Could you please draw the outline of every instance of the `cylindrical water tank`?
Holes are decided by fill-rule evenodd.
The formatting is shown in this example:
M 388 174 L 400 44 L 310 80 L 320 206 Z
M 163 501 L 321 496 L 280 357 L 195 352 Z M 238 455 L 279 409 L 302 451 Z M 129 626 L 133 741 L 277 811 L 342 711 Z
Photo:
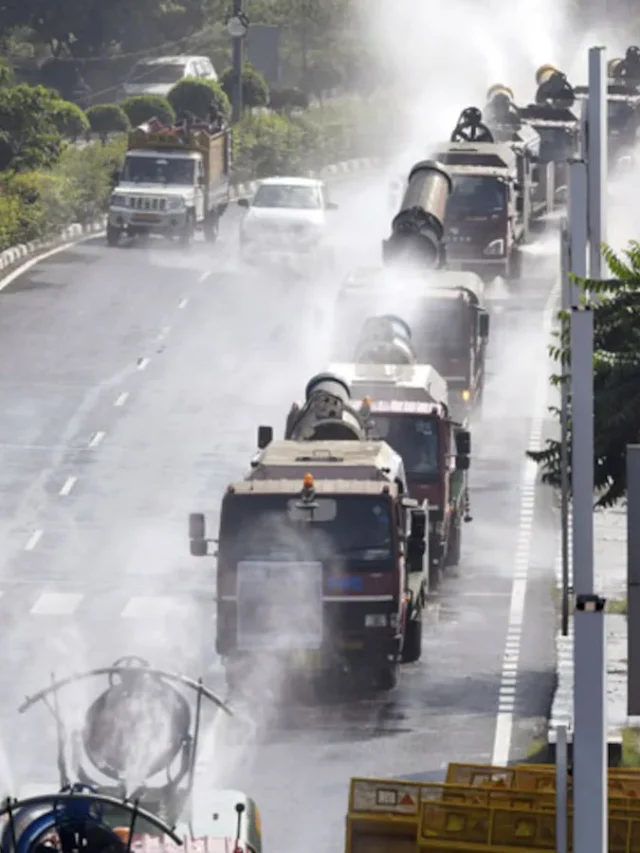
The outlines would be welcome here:
M 290 411 L 285 432 L 285 439 L 299 441 L 344 440 L 362 440 L 366 438 L 366 429 L 361 417 L 351 404 L 351 395 L 349 385 L 339 377 L 329 373 L 315 375 L 307 384 L 305 392 L 306 402 L 302 408 L 295 407 Z
M 442 256 L 442 243 L 444 232 L 444 218 L 448 199 L 452 189 L 452 182 L 450 176 L 442 165 L 433 161 L 424 161 L 414 165 L 409 175 L 407 187 L 398 213 L 392 221 L 390 238 L 383 243 L 383 255 L 385 262 L 399 259 L 414 260 L 431 268 L 438 266 Z
M 405 321 L 394 315 L 384 315 L 370 318 L 366 321 L 356 347 L 354 357 L 355 363 L 366 364 L 416 364 L 416 355 L 411 342 L 411 329 Z
M 515 125 L 519 126 L 521 123 L 519 111 L 514 101 L 513 93 L 507 87 L 499 86 L 494 86 L 489 91 L 491 94 L 483 111 L 483 121 L 490 126 L 493 125 L 508 125 L 512 127 Z
M 536 82 L 538 86 L 535 99 L 536 103 L 541 104 L 551 102 L 561 107 L 571 108 L 575 102 L 575 93 L 565 74 L 549 64 L 540 68 L 536 74 Z
M 545 83 L 556 73 L 558 73 L 558 69 L 554 66 L 550 64 L 544 64 L 537 69 L 535 76 L 535 82 L 538 87 Z
M 624 61 L 622 58 L 614 58 L 609 60 L 607 64 L 607 76 L 611 79 L 617 78 L 621 75 L 619 73 L 623 65 Z
M 508 87 L 502 84 L 495 84 L 489 88 L 487 92 L 486 97 L 487 102 L 491 101 L 495 95 L 501 94 L 506 95 L 510 102 L 515 102 L 515 97 L 513 91 Z

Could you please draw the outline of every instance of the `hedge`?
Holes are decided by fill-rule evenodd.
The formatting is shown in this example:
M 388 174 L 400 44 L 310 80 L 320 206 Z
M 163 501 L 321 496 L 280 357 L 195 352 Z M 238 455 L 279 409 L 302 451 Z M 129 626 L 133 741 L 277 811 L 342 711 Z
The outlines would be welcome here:
M 233 180 L 238 183 L 269 175 L 296 174 L 332 163 L 359 157 L 377 157 L 392 153 L 398 138 L 398 125 L 384 98 L 366 102 L 347 101 L 287 116 L 275 113 L 256 115 L 248 112 L 233 130 Z M 83 148 L 68 145 L 50 170 L 0 174 L 0 251 L 20 243 L 51 236 L 73 222 L 85 224 L 94 221 L 106 212 L 112 188 L 111 178 L 114 170 L 121 164 L 126 148 L 126 136 L 105 143 L 95 142 Z M 114 105 L 102 105 L 87 112 L 87 118 L 94 130 L 103 135 L 112 120 L 120 127 L 129 127 L 128 115 L 121 109 L 107 109 Z M 70 112 L 64 119 L 73 124 L 74 118 Z

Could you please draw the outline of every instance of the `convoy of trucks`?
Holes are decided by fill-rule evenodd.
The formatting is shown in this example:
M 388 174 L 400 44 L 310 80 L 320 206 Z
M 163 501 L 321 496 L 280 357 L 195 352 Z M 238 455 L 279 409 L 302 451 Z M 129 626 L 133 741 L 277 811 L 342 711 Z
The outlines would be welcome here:
M 109 202 L 107 229 L 107 245 L 116 247 L 123 237 L 161 235 L 169 239 L 176 238 L 184 245 L 189 245 L 197 231 L 202 231 L 208 242 L 216 242 L 220 218 L 227 209 L 230 196 L 231 138 L 229 128 L 199 129 L 187 121 L 182 127 L 165 128 L 153 122 L 137 128 L 129 134 L 126 157 Z
M 410 169 L 388 239 L 382 241 L 382 265 L 353 272 L 340 290 L 336 302 L 333 364 L 308 383 L 303 403 L 291 405 L 282 439 L 275 439 L 271 426 L 258 429 L 258 452 L 243 480 L 231 484 L 223 496 L 217 540 L 208 537 L 203 513 L 191 514 L 189 530 L 191 554 L 205 557 L 213 540 L 217 545 L 217 648 L 231 675 L 248 660 L 272 655 L 296 670 L 302 657 L 306 675 L 347 673 L 349 680 L 388 691 L 397 683 L 398 665 L 420 659 L 424 608 L 447 568 L 461 562 L 463 522 L 471 520 L 468 484 L 472 426 L 481 413 L 490 325 L 484 286 L 497 275 L 513 280 L 521 276 L 520 248 L 530 239 L 536 224 L 566 200 L 567 161 L 580 150 L 580 120 L 574 108 L 581 93 L 552 65 L 538 69 L 535 103 L 518 108 L 510 90 L 501 85 L 490 88 L 484 110 L 464 109 L 449 142 L 435 147 L 432 160 L 419 161 Z M 640 51 L 631 50 L 608 70 L 628 88 L 625 104 L 635 103 L 630 90 L 640 82 Z
M 430 364 L 416 364 L 408 326 L 397 317 L 373 317 L 365 328 L 363 338 L 356 350 L 353 363 L 333 363 L 329 369 L 346 380 L 355 396 L 362 395 L 370 399 L 373 437 L 387 442 L 402 456 L 410 495 L 421 503 L 427 502 L 429 516 L 429 588 L 436 588 L 446 567 L 458 565 L 461 555 L 462 521 L 470 521 L 467 474 L 470 465 L 471 433 L 453 419 L 449 411 L 447 383 Z M 402 331 L 394 334 L 393 327 Z

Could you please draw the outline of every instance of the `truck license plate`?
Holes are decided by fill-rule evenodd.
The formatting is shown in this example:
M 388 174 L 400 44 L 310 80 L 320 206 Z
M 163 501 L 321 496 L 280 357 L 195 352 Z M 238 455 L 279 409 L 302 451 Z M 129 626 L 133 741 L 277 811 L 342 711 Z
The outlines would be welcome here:
M 142 213 L 134 215 L 134 222 L 158 222 L 160 217 L 154 214 L 149 214 Z

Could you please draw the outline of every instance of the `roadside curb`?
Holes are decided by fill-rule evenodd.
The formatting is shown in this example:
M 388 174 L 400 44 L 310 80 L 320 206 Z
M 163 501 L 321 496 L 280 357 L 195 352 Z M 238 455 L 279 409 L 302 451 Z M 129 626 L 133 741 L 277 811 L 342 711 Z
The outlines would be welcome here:
M 65 244 L 72 244 L 92 235 L 97 235 L 104 231 L 106 224 L 106 216 L 87 224 L 74 223 L 56 235 L 48 238 L 35 240 L 9 248 L 0 253 L 0 281 L 19 264 L 49 250 Z M 309 177 L 340 179 L 361 172 L 373 170 L 383 165 L 383 160 L 371 158 L 354 159 L 327 166 L 319 170 L 305 173 Z M 260 182 L 256 180 L 231 186 L 230 197 L 233 201 L 253 195 Z

